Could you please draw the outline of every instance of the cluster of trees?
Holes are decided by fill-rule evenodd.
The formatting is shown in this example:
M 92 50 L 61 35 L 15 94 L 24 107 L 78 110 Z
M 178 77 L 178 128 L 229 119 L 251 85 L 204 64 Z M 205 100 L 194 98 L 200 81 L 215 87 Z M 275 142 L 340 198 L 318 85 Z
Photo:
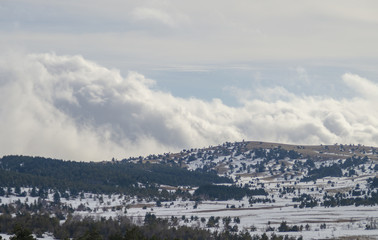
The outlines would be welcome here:
M 14 235 L 9 238 L 11 240 L 36 240 L 36 239 L 29 230 L 24 228 L 20 226 L 15 226 L 13 233 Z M 0 237 L 0 240 L 2 239 L 1 235 Z
M 274 203 L 275 201 L 274 199 L 266 198 L 256 198 L 253 197 L 249 198 L 249 203 L 250 205 L 258 203 Z
M 368 181 L 369 184 L 371 189 L 373 189 L 378 188 L 378 178 L 376 177 L 372 178 L 369 178 Z
M 344 162 L 340 164 L 343 169 L 345 169 L 349 167 L 354 167 L 359 165 L 364 164 L 368 162 L 368 157 L 366 156 L 363 157 L 359 156 L 354 156 L 350 158 L 347 158 Z
M 303 225 L 299 226 L 297 225 L 289 226 L 286 221 L 282 221 L 279 227 L 278 228 L 279 232 L 295 232 L 302 231 L 303 229 Z
M 312 208 L 318 206 L 318 200 L 314 197 L 308 194 L 303 193 L 298 197 L 293 197 L 292 200 L 294 202 L 300 202 L 299 207 L 300 208 Z M 294 205 L 295 208 L 299 206 L 298 205 Z
M 324 195 L 322 201 L 308 194 L 302 194 L 298 197 L 293 197 L 292 200 L 294 202 L 299 202 L 299 204 L 295 204 L 293 208 L 311 208 L 315 207 L 319 205 L 326 207 L 351 206 L 349 205 L 362 206 L 372 206 L 378 204 L 378 191 L 371 190 L 365 191 L 358 190 L 354 189 L 355 190 L 351 190 L 349 194 L 345 193 L 337 193 L 334 195 L 328 195 L 326 192 Z
M 312 181 L 326 177 L 340 177 L 344 175 L 342 170 L 346 170 L 345 176 L 351 176 L 357 174 L 355 169 L 359 166 L 364 173 L 365 169 L 364 163 L 365 165 L 370 159 L 366 156 L 363 157 L 359 156 L 354 156 L 344 160 L 340 160 L 332 165 L 328 166 L 323 165 L 316 169 L 314 163 L 310 158 L 303 164 L 299 163 L 301 162 L 296 162 L 293 168 L 298 169 L 302 167 L 308 167 L 308 173 L 306 177 L 303 177 L 301 181 L 307 182 Z M 373 166 L 372 165 L 368 168 L 378 170 L 377 165 Z
M 246 187 L 243 188 L 232 185 L 233 186 L 217 185 L 201 185 L 194 193 L 194 197 L 199 197 L 200 199 L 221 200 L 228 200 L 230 199 L 241 200 L 243 197 L 248 196 L 262 195 L 264 196 L 268 195 L 266 191 L 262 188 L 256 189 L 250 189 Z
M 131 195 L 141 194 L 146 196 L 159 195 L 157 185 L 162 184 L 177 186 L 197 186 L 201 184 L 222 183 L 229 183 L 233 180 L 223 177 L 219 177 L 216 173 L 211 173 L 195 171 L 189 171 L 179 167 L 166 164 L 161 164 L 117 162 L 116 161 L 110 162 L 94 163 L 65 161 L 39 157 L 15 156 L 4 156 L 0 161 L 0 186 L 21 187 L 19 186 L 57 189 L 61 192 L 68 190 L 73 193 L 83 191 L 95 193 L 127 193 Z M 141 182 L 145 186 L 142 188 L 138 187 Z
M 339 164 L 334 164 L 330 166 L 321 166 L 318 168 L 313 169 L 308 172 L 307 177 L 303 177 L 301 181 L 305 182 L 312 181 L 326 177 L 339 177 L 343 176 L 342 171 L 342 169 Z
M 333 196 L 328 195 L 324 195 L 323 199 L 324 199 L 322 204 L 326 207 L 347 206 L 351 205 L 360 206 L 370 206 L 378 204 L 378 191 L 371 191 L 371 192 L 364 195 L 365 196 L 357 197 L 348 197 L 344 194 L 338 193 Z
M 303 156 L 299 153 L 293 150 L 286 150 L 278 146 L 277 148 L 265 149 L 262 148 L 256 149 L 252 152 L 251 150 L 251 153 L 254 153 L 254 159 L 259 158 L 270 160 L 279 160 L 287 158 L 293 159 L 297 159 L 302 157 Z
M 292 200 L 294 202 L 299 202 L 299 206 L 298 204 L 294 204 L 294 208 L 311 208 L 315 207 L 319 205 L 326 207 L 348 206 L 352 205 L 359 206 L 372 206 L 378 204 L 378 191 L 372 190 L 365 190 L 356 189 L 350 190 L 349 194 L 347 193 L 337 193 L 334 195 L 328 195 L 326 192 L 324 195 L 322 201 L 308 194 L 302 194 L 298 197 L 293 197 Z

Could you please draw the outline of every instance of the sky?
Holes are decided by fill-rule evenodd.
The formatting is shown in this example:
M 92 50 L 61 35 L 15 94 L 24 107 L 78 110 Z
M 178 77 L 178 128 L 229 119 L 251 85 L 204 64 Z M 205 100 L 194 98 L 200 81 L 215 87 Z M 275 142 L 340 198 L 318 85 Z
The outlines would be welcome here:
M 0 0 L 0 155 L 19 154 L 83 161 L 98 161 L 177 151 L 243 140 L 265 141 L 298 144 L 361 144 L 378 147 L 378 48 L 378 2 L 374 0 L 351 1 L 347 0 L 323 1 L 260 1 L 254 0 L 218 1 L 130 0 L 126 1 L 112 0 L 105 1 L 91 0 Z

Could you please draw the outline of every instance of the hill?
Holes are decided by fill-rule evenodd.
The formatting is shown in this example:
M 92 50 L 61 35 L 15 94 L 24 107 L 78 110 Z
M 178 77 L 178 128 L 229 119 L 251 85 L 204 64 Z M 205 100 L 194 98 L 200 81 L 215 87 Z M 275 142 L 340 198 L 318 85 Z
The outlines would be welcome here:
M 270 239 L 283 239 L 288 234 L 287 240 L 303 237 L 309 239 L 349 237 L 356 238 L 363 236 L 368 239 L 378 237 L 378 173 L 378 148 L 358 145 L 326 145 L 312 146 L 243 141 L 196 149 L 183 150 L 178 153 L 170 153 L 96 163 L 74 162 L 39 157 L 17 156 L 5 156 L 0 159 L 0 230 L 8 233 L 12 224 L 23 221 L 27 227 L 40 235 L 47 231 L 59 238 L 71 237 L 77 238 L 86 234 L 84 230 L 91 226 L 99 228 L 104 239 L 109 239 L 110 235 L 118 231 L 125 237 L 132 229 L 147 239 L 158 236 L 170 239 L 169 235 L 195 238 L 200 235 L 207 239 L 267 239 L 263 236 L 271 234 Z M 51 222 L 50 227 L 35 227 L 35 217 L 41 217 L 45 223 Z M 157 233 L 154 229 L 166 229 Z

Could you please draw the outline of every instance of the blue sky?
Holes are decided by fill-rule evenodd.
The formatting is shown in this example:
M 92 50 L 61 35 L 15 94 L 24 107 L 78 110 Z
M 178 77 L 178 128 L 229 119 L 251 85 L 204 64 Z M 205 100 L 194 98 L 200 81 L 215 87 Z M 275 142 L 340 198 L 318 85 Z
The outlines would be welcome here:
M 4 147 L 0 154 L 23 154 L 46 155 L 68 159 L 98 160 L 179 150 L 183 148 L 207 146 L 225 141 L 256 140 L 306 144 L 360 143 L 371 145 L 378 145 L 378 114 L 374 107 L 377 97 L 378 71 L 376 67 L 378 62 L 378 18 L 376 1 L 248 1 L 93 1 L 1 0 L 0 5 L 0 49 L 3 53 L 1 59 L 0 83 L 3 131 L 15 136 L 0 139 Z M 132 95 L 131 88 L 141 95 Z

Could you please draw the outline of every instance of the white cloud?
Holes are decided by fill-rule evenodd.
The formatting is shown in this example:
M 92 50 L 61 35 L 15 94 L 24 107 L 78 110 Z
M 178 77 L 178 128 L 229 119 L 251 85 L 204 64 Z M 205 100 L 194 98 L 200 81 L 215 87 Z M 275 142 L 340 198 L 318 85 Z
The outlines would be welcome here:
M 331 98 L 308 96 L 297 96 L 280 87 L 269 89 L 257 89 L 258 96 L 251 94 L 243 100 L 243 106 L 237 108 L 228 106 L 216 99 L 209 102 L 193 98 L 187 99 L 176 97 L 166 92 L 159 91 L 154 88 L 155 82 L 135 72 L 131 72 L 125 77 L 117 70 L 109 69 L 87 60 L 80 56 L 60 56 L 49 54 L 23 55 L 5 55 L 0 58 L 0 117 L 1 121 L 0 154 L 24 154 L 50 156 L 59 158 L 90 161 L 131 156 L 174 151 L 190 147 L 202 147 L 227 141 L 254 140 L 271 141 L 304 144 L 360 143 L 368 145 L 378 145 L 378 111 L 375 106 L 377 99 L 377 84 L 356 75 L 348 74 L 342 76 L 347 85 L 358 91 L 358 96 L 352 99 L 335 100 Z M 239 94 L 245 94 L 234 89 Z
M 369 98 L 372 100 L 378 101 L 378 85 L 366 79 L 354 74 L 353 74 L 348 73 L 343 75 L 343 79 L 346 84 L 360 95 L 366 97 L 364 98 Z

